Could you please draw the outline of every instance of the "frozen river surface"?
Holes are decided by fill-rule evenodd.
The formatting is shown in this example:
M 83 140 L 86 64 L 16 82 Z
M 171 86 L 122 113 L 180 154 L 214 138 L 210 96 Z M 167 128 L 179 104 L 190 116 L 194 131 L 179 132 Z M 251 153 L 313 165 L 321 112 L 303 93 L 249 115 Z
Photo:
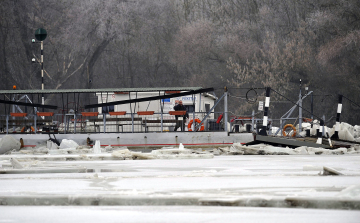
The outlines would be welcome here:
M 133 160 L 81 161 L 36 161 L 39 173 L 0 174 L 0 222 L 147 222 L 360 222 L 360 155 L 241 155 L 237 156 L 218 156 L 206 159 L 167 159 Z M 340 175 L 324 175 L 324 167 L 336 170 Z M 25 161 L 21 165 L 34 165 L 34 161 Z M 3 161 L 3 170 L 8 166 Z M 75 173 L 80 169 L 83 173 Z

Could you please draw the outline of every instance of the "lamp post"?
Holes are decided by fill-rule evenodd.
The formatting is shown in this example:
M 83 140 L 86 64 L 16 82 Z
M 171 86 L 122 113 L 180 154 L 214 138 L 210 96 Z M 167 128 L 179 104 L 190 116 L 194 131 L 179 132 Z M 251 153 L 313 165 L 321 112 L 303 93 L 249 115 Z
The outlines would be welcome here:
M 41 72 L 42 84 L 41 89 L 44 90 L 43 71 L 43 40 L 45 40 L 47 36 L 47 33 L 45 29 L 41 28 L 40 28 L 35 31 L 35 36 L 36 40 L 40 41 L 41 45 L 41 58 L 40 62 L 41 66 Z M 42 94 L 42 105 L 44 105 L 44 94 Z M 32 39 L 33 44 L 34 43 L 36 42 L 35 39 Z M 33 59 L 33 63 L 34 61 L 36 59 Z

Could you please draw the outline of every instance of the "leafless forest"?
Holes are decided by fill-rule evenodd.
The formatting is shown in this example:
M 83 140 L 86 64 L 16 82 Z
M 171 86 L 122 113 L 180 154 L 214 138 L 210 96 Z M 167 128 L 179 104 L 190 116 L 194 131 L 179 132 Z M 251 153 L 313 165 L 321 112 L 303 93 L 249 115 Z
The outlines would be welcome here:
M 354 124 L 359 124 L 360 118 L 360 37 L 360 0 L 163 0 L 84 0 L 78 1 L 68 0 L 0 0 L 0 89 L 11 89 L 14 84 L 20 89 L 41 89 L 40 65 L 31 63 L 32 58 L 40 59 L 40 45 L 31 43 L 36 28 L 46 28 L 48 36 L 44 43 L 45 88 L 51 89 L 70 88 L 141 87 L 190 86 L 215 87 L 220 94 L 224 86 L 228 86 L 230 95 L 237 96 L 230 100 L 231 107 L 230 111 L 234 114 L 248 114 L 256 105 L 250 105 L 243 99 L 244 91 L 238 88 L 260 87 L 269 86 L 293 101 L 297 100 L 299 93 L 299 78 L 303 85 L 314 91 L 314 114 L 329 118 L 336 115 L 337 94 L 341 93 L 351 100 L 344 99 L 342 120 Z M 284 98 L 272 93 L 271 113 L 284 112 L 291 107 L 292 103 L 280 103 Z M 310 101 L 303 102 L 305 108 L 310 109 Z

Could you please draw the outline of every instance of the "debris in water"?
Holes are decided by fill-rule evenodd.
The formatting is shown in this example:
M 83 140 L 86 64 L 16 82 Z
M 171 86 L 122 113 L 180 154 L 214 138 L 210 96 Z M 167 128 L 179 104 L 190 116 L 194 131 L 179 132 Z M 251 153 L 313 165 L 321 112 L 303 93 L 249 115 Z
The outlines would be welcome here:
M 13 158 L 10 158 L 10 161 L 12 165 L 13 169 L 23 169 L 24 168 L 17 159 Z
M 344 174 L 330 167 L 328 167 L 324 166 L 323 168 L 323 172 L 319 175 L 325 175 L 323 176 L 332 175 L 344 175 Z

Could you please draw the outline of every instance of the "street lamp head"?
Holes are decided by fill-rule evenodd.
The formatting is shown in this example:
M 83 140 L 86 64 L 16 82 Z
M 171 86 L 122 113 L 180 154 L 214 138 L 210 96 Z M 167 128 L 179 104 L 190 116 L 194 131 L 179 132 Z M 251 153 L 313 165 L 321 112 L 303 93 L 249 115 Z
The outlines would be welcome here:
M 32 63 L 35 63 L 36 62 L 35 58 L 32 58 Z
M 32 43 L 35 43 L 35 39 L 32 39 Z
M 35 33 L 35 38 L 39 41 L 44 41 L 46 39 L 47 35 L 47 33 L 45 29 L 41 28 L 40 28 L 36 30 Z

